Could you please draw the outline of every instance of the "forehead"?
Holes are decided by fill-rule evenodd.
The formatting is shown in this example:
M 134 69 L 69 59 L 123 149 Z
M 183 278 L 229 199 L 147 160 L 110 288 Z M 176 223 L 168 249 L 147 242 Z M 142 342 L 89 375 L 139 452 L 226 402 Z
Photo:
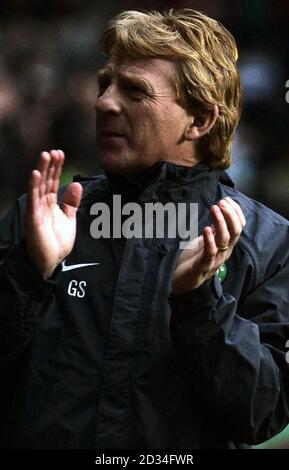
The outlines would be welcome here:
M 116 55 L 111 55 L 104 66 L 99 72 L 100 75 L 107 74 L 112 77 L 116 76 L 128 76 L 145 79 L 147 81 L 152 85 L 174 85 L 176 80 L 176 64 L 171 60 L 156 58 L 149 58 L 135 59 L 124 56 Z

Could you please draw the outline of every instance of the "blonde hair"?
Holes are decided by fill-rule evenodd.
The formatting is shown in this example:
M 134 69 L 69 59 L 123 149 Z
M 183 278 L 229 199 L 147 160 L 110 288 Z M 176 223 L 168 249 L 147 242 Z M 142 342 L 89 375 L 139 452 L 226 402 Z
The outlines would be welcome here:
M 133 58 L 155 57 L 174 60 L 177 66 L 177 79 L 176 88 L 178 101 L 187 109 L 209 110 L 216 104 L 219 109 L 219 115 L 215 124 L 211 131 L 196 143 L 202 156 L 211 166 L 220 169 L 228 168 L 231 162 L 231 148 L 234 132 L 239 120 L 241 112 L 241 91 L 239 74 L 236 64 L 238 57 L 238 53 L 235 41 L 233 37 L 222 24 L 198 11 L 187 9 L 173 10 L 162 13 L 155 11 L 148 12 L 132 11 L 126 11 L 119 14 L 109 22 L 101 38 L 101 48 L 108 56 L 114 46 L 118 52 Z

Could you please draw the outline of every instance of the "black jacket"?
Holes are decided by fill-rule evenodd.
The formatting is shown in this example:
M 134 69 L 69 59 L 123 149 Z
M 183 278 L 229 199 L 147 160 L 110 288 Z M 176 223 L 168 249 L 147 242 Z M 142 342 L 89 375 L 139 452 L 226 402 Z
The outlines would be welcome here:
M 1 263 L 0 271 L 1 307 L 0 325 L 2 436 L 3 447 L 38 448 L 233 448 L 261 442 L 281 431 L 289 420 L 289 365 L 286 359 L 286 342 L 289 338 L 289 247 L 288 222 L 280 216 L 234 189 L 226 175 L 200 164 L 190 169 L 160 161 L 144 177 L 108 178 L 104 174 L 82 182 L 84 194 L 78 214 L 77 238 L 73 251 L 66 260 L 67 264 L 97 262 L 101 250 L 106 248 L 90 236 L 90 206 L 97 201 L 111 201 L 112 193 L 123 193 L 127 200 L 147 201 L 197 202 L 199 206 L 199 232 L 210 222 L 209 207 L 224 196 L 229 196 L 239 203 L 244 213 L 247 223 L 233 252 L 226 264 L 227 274 L 221 282 L 217 275 L 196 290 L 177 296 L 171 295 L 171 283 L 179 247 L 178 239 L 133 238 L 120 245 L 116 280 L 111 279 L 113 290 L 110 314 L 100 321 L 101 312 L 94 309 L 101 290 L 111 280 L 98 275 L 95 268 L 61 272 L 59 266 L 51 280 L 43 281 L 26 255 L 23 225 L 25 198 L 19 199 L 14 210 L 8 213 L 1 223 L 0 243 Z M 72 280 L 79 295 L 66 295 Z M 80 283 L 84 280 L 88 294 L 83 298 Z

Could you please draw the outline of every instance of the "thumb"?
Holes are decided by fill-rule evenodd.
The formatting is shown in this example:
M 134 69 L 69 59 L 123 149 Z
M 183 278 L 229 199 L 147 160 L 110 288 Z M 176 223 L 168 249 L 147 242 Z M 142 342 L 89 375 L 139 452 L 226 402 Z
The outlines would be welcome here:
M 61 207 L 64 213 L 70 218 L 74 218 L 76 214 L 78 208 L 80 204 L 82 193 L 82 187 L 80 183 L 75 182 L 70 184 L 69 185 L 64 194 L 62 202 Z

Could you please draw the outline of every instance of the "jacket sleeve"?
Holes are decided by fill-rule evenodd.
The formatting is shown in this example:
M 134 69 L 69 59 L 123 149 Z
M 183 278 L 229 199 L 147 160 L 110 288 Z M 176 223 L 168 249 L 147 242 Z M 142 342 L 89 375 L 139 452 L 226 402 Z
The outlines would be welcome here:
M 242 443 L 253 444 L 265 441 L 283 429 L 289 420 L 289 365 L 286 359 L 286 343 L 289 338 L 289 263 L 279 269 L 277 273 L 265 281 L 249 294 L 240 307 L 233 297 L 223 292 L 221 285 L 216 275 L 196 290 L 179 295 L 171 295 L 169 300 L 172 308 L 170 328 L 178 363 L 183 374 L 190 385 L 193 396 L 197 395 L 202 400 L 211 416 L 217 416 L 219 427 L 231 439 Z
M 49 280 L 44 280 L 34 267 L 26 251 L 25 242 L 23 235 L 23 198 L 18 200 L 14 209 L 9 211 L 0 221 L 0 363 L 2 363 L 19 356 L 29 343 L 47 307 L 52 301 L 56 287 L 56 283 L 54 277 Z

